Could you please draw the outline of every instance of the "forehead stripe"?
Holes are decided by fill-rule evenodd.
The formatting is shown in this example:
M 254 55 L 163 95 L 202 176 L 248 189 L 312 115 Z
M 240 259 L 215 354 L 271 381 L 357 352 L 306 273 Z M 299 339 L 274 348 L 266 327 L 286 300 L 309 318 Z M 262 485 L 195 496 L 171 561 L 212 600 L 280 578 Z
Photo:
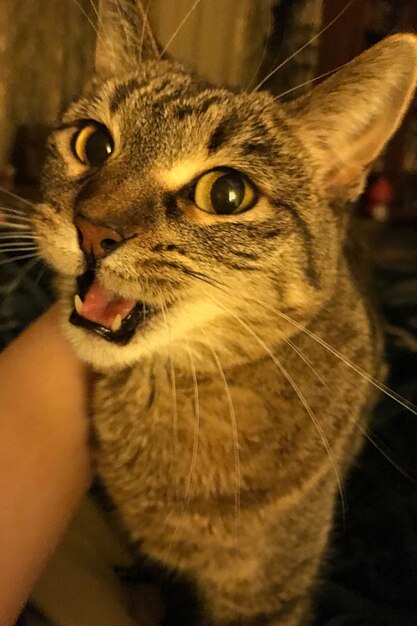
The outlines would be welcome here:
M 215 152 L 226 143 L 227 143 L 236 129 L 236 115 L 230 115 L 223 119 L 212 134 L 209 140 L 207 148 L 210 155 Z
M 109 107 L 112 114 L 116 113 L 121 106 L 130 96 L 136 90 L 143 85 L 137 78 L 132 78 L 124 83 L 117 85 L 111 98 Z
M 278 210 L 286 210 L 291 216 L 301 237 L 303 243 L 304 251 L 307 263 L 307 267 L 305 267 L 305 272 L 306 278 L 310 285 L 316 289 L 320 288 L 320 281 L 318 272 L 315 265 L 314 254 L 314 238 L 307 223 L 299 213 L 295 207 L 279 198 L 273 201 Z
M 192 115 L 202 115 L 213 105 L 222 103 L 225 99 L 220 96 L 214 95 L 207 98 L 199 103 L 195 103 L 190 102 L 186 104 L 180 106 L 175 110 L 175 114 L 178 119 L 182 120 L 186 117 Z
M 143 81 L 141 81 L 137 78 L 133 77 L 127 81 L 116 86 L 109 104 L 110 111 L 112 114 L 116 113 L 128 98 L 139 89 L 143 89 L 149 86 L 155 78 Z M 150 89 L 150 95 L 154 96 L 161 93 L 169 87 L 174 85 L 172 78 L 165 78 L 160 84 Z M 184 90 L 184 81 L 182 81 L 182 90 Z M 182 78 L 182 76 L 178 76 L 175 78 Z M 179 91 L 177 87 L 176 91 Z

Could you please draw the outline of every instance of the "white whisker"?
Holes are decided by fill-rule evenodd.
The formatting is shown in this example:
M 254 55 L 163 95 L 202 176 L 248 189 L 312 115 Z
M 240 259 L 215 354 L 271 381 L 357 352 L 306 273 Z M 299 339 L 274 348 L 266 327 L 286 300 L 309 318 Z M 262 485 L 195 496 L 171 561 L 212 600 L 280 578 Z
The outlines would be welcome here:
M 199 396 L 198 383 L 195 366 L 189 344 L 187 343 L 187 349 L 190 361 L 191 376 L 192 376 L 194 391 L 194 412 L 195 424 L 193 442 L 193 448 L 191 454 L 191 459 L 189 472 L 185 492 L 184 502 L 182 512 L 179 520 L 177 523 L 172 535 L 171 541 L 168 548 L 169 553 L 180 526 L 186 515 L 187 509 L 190 501 L 197 463 L 200 437 L 200 411 Z
M 346 63 L 339 66 L 320 75 L 310 79 L 281 93 L 274 97 L 274 100 L 277 100 L 283 97 L 292 93 L 297 90 L 302 88 L 329 76 L 333 74 L 348 64 Z
M 47 270 L 47 267 L 41 267 L 40 272 L 39 270 L 38 274 L 33 282 L 37 285 L 39 285 L 41 280 L 43 276 Z
M 322 442 L 327 454 L 337 481 L 340 495 L 344 520 L 346 515 L 346 502 L 342 482 L 338 471 L 336 462 L 329 442 L 321 425 L 314 414 L 309 404 L 297 384 L 286 369 L 275 355 L 266 344 L 248 324 L 232 311 L 217 300 L 211 296 L 207 296 L 211 299 L 219 306 L 225 310 L 228 314 L 235 318 L 238 323 L 249 332 L 270 357 L 276 366 L 283 375 L 294 390 L 296 394 L 307 413 L 310 417 L 315 428 Z
M 234 449 L 235 479 L 235 517 L 236 529 L 238 528 L 240 517 L 240 507 L 241 477 L 239 445 L 239 435 L 237 423 L 237 419 L 229 386 L 224 371 L 217 353 L 211 345 L 207 344 L 212 353 L 225 389 L 225 392 L 229 409 L 233 436 Z
M 26 252 L 38 250 L 36 246 L 28 246 L 25 244 L 20 245 L 18 244 L 9 245 L 9 246 L 5 244 L 0 244 L 0 253 L 5 254 L 3 253 L 18 252 Z
M 29 233 L 25 234 L 21 233 L 17 234 L 13 233 L 14 234 L 10 234 L 6 231 L 7 232 L 2 232 L 0 228 L 0 242 L 8 241 L 10 240 L 27 241 L 25 240 L 31 241 L 35 241 L 40 239 L 40 237 Z
M 6 265 L 12 263 L 22 260 L 29 259 L 31 259 L 35 257 L 38 257 L 38 254 L 24 254 L 26 255 L 21 255 L 5 259 L 5 260 L 0 261 L 0 266 Z
M 171 332 L 171 328 L 168 322 L 164 304 L 161 297 L 160 304 L 163 318 L 165 326 L 166 326 L 169 338 L 168 342 L 168 346 L 170 365 L 170 371 L 173 413 L 172 411 L 173 422 L 174 455 L 177 460 L 178 458 L 179 441 L 178 436 L 178 411 L 177 398 L 176 381 L 174 364 L 172 355 Z M 176 470 L 175 481 L 176 496 L 178 496 L 179 478 Z
M 348 359 L 348 358 L 320 337 L 298 322 L 286 314 L 257 300 L 254 302 L 261 306 L 266 310 L 280 317 L 317 342 L 339 359 L 346 365 L 384 394 L 412 413 L 417 416 L 417 406 L 404 398 L 395 392 L 386 385 Z M 211 287 L 217 289 L 223 293 L 228 294 L 229 290 L 226 284 L 220 285 L 221 284 L 210 283 Z
M 306 48 L 313 43 L 324 34 L 327 30 L 333 26 L 336 21 L 340 19 L 342 16 L 356 0 L 350 0 L 341 11 L 323 28 L 307 42 L 298 49 L 275 68 L 266 75 L 258 84 L 253 91 L 258 91 L 261 87 L 266 82 L 276 73 L 290 62 L 294 58 L 301 52 Z
M 140 61 L 142 61 L 144 42 L 145 40 L 146 26 L 148 23 L 148 14 L 149 10 L 150 0 L 148 0 L 147 3 L 145 10 L 144 8 L 144 13 L 143 17 L 141 34 L 140 41 Z
M 152 48 L 156 59 L 160 54 L 159 48 L 152 31 L 149 25 L 148 18 L 148 12 L 150 0 L 149 0 L 145 11 L 141 2 L 137 4 L 137 8 L 141 14 L 142 20 L 142 26 L 140 54 L 140 60 L 142 60 L 143 46 L 144 46 L 145 36 L 150 43 Z
M 32 232 L 33 231 L 29 230 L 28 224 L 22 224 L 19 222 L 12 221 L 8 219 L 6 223 L 6 221 L 0 221 L 0 232 L 7 229 L 20 230 L 22 230 L 28 233 Z
M 384 451 L 381 444 L 377 442 L 377 436 L 368 429 L 363 428 L 358 422 L 357 425 L 358 429 L 362 432 L 365 437 L 382 455 L 401 475 L 412 483 L 416 484 L 416 480 L 411 477 L 395 460 Z
M 285 338 L 284 340 L 293 350 L 306 364 L 311 370 L 317 378 L 324 386 L 328 387 L 327 383 L 322 377 L 317 370 L 313 365 L 310 360 L 295 344 L 291 339 Z
M 178 34 L 185 24 L 197 7 L 200 4 L 201 0 L 195 0 L 194 4 L 192 6 L 183 19 L 175 31 L 169 39 L 165 46 L 160 54 L 161 59 L 162 58 L 164 54 L 168 49 Z
M 22 211 L 9 207 L 0 207 L 0 216 L 5 215 L 10 215 L 15 216 L 22 221 L 28 222 L 31 223 L 31 221 L 28 217 L 28 216 L 27 212 Z
M 2 194 L 3 194 L 21 202 L 26 205 L 32 209 L 35 205 L 35 203 L 28 200 L 24 198 L 19 196 L 13 192 L 5 188 L 0 186 L 0 198 Z
M 353 370 L 359 375 L 369 382 L 386 395 L 417 416 L 417 408 L 397 394 L 383 383 L 375 378 L 360 367 L 356 365 L 341 353 L 317 335 L 301 324 L 297 322 L 287 315 L 274 309 L 270 309 L 273 311 L 283 319 L 284 319 L 320 344 L 327 350 Z
M 191 497 L 192 488 L 194 481 L 198 455 L 200 432 L 200 413 L 199 396 L 198 383 L 194 361 L 188 342 L 187 343 L 187 348 L 190 360 L 190 364 L 194 390 L 194 406 L 195 428 L 191 463 L 186 490 L 184 506 L 184 512 L 186 511 Z
M 245 88 L 245 91 L 249 91 L 252 84 L 258 75 L 264 61 L 267 52 L 269 40 L 271 34 L 272 24 L 272 5 L 271 0 L 268 0 L 268 24 L 266 40 L 263 49 L 261 57 L 257 66 L 249 82 Z
M 38 263 L 42 259 L 38 258 L 34 258 L 23 266 L 16 272 L 14 272 L 13 280 L 9 282 L 5 288 L 0 287 L 1 292 L 3 293 L 4 297 L 3 301 L 5 301 L 8 296 L 15 291 L 24 278 L 28 271 Z
M 82 6 L 78 0 L 73 0 L 73 1 L 85 18 L 90 25 L 97 36 L 99 36 L 99 32 L 94 23 L 90 17 Z M 90 3 L 93 7 L 93 3 L 92 0 L 90 0 Z M 95 8 L 94 9 L 96 12 Z M 98 12 L 97 15 L 98 17 Z

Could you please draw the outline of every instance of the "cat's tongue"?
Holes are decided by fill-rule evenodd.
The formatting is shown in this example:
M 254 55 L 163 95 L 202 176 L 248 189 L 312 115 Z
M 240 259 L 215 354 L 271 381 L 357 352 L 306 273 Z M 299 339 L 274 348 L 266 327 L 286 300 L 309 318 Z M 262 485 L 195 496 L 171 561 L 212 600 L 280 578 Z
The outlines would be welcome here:
M 111 328 L 117 315 L 123 320 L 132 310 L 136 303 L 134 300 L 126 299 L 116 296 L 107 291 L 95 280 L 87 291 L 82 308 L 82 316 L 91 321 L 106 327 Z

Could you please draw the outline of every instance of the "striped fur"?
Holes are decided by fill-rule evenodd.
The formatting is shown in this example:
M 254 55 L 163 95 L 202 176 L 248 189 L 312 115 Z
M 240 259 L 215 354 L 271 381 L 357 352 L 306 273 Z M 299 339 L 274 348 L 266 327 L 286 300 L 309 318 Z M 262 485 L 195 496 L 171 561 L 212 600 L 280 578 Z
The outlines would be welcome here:
M 361 445 L 359 425 L 370 397 L 369 383 L 301 330 L 304 326 L 362 369 L 377 376 L 380 366 L 380 348 L 376 345 L 361 287 L 353 277 L 344 249 L 346 215 L 337 208 L 342 200 L 360 192 L 365 170 L 395 130 L 411 98 L 416 79 L 417 43 L 411 36 L 396 36 L 364 55 L 308 97 L 283 108 L 268 93 L 236 93 L 209 85 L 174 62 L 143 58 L 143 51 L 156 51 L 153 42 L 134 37 L 135 27 L 150 36 L 131 0 L 120 15 L 103 21 L 115 44 L 106 64 L 105 53 L 112 46 L 98 46 L 97 71 L 84 95 L 65 114 L 51 140 L 44 178 L 44 199 L 34 218 L 42 255 L 56 271 L 64 332 L 95 373 L 91 404 L 97 469 L 132 541 L 145 555 L 195 582 L 203 608 L 204 623 L 214 626 L 297 626 L 309 624 L 312 598 L 326 546 L 339 484 Z M 94 220 L 112 224 L 137 235 L 99 264 L 97 277 L 108 290 L 153 304 L 157 312 L 126 346 L 116 346 L 68 324 L 77 276 L 85 270 L 73 222 L 75 210 Z M 216 217 L 184 202 L 183 190 L 203 172 L 224 165 L 244 172 L 260 193 L 255 207 L 239 215 Z M 71 154 L 71 137 L 82 119 L 94 119 L 106 125 L 114 136 L 115 153 L 99 171 L 87 171 Z

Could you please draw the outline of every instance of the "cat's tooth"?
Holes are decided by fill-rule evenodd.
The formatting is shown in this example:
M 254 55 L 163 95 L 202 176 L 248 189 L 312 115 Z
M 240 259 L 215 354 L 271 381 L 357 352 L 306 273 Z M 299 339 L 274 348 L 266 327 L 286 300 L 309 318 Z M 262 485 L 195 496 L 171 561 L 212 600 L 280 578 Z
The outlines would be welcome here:
M 77 312 L 81 317 L 82 315 L 83 307 L 83 303 L 79 295 L 77 293 L 74 298 L 74 305 Z
M 120 314 L 117 314 L 114 319 L 112 323 L 111 328 L 112 332 L 116 332 L 119 330 L 120 330 L 122 323 L 122 319 Z

